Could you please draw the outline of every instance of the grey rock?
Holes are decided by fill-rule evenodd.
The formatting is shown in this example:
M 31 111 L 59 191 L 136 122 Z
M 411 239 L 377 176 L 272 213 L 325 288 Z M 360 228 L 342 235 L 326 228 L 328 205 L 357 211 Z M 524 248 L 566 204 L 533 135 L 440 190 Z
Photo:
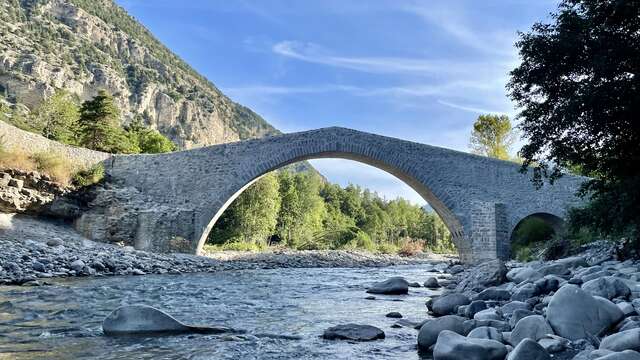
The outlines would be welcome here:
M 526 338 L 537 341 L 548 334 L 553 334 L 553 330 L 542 315 L 530 315 L 518 321 L 511 335 L 510 343 L 515 346 L 517 345 Z
M 32 269 L 39 272 L 46 272 L 46 270 L 45 265 L 38 261 L 34 261 L 32 264 Z
M 435 277 L 430 277 L 426 279 L 423 285 L 424 287 L 433 289 L 441 287 L 440 286 L 440 285 Z
M 86 265 L 85 264 L 82 260 L 74 260 L 69 266 L 71 269 L 79 273 L 80 272 L 83 270 Z
M 507 354 L 507 350 L 506 346 L 499 342 L 494 340 L 473 338 L 467 338 L 454 332 L 445 330 L 441 332 L 434 347 L 433 356 L 434 360 L 458 360 L 462 359 L 475 360 L 503 360 Z
M 632 350 L 624 350 L 626 351 L 611 353 L 601 357 L 598 357 L 597 360 L 640 360 L 640 353 L 637 352 Z
M 464 272 L 460 277 L 460 281 L 456 288 L 456 292 L 475 291 L 480 291 L 487 287 L 500 285 L 506 281 L 507 268 L 501 260 L 492 260 L 490 261 L 486 261 L 475 266 Z
M 516 301 L 524 301 L 537 295 L 538 295 L 538 288 L 532 283 L 527 283 L 522 286 L 516 289 L 511 297 L 511 300 Z
M 401 294 L 408 294 L 408 282 L 404 278 L 400 277 L 394 277 L 387 280 L 373 284 L 367 291 L 367 293 L 378 294 L 390 294 L 394 295 Z
M 617 297 L 627 297 L 631 292 L 629 287 L 620 279 L 613 277 L 600 277 L 602 278 L 593 279 L 582 284 L 582 289 L 593 296 L 599 296 L 610 300 Z
M 525 317 L 536 314 L 532 311 L 524 309 L 516 309 L 509 320 L 509 324 L 513 327 L 515 327 L 518 321 Z
M 551 354 L 561 352 L 565 350 L 569 347 L 570 341 L 564 338 L 558 336 L 552 335 L 548 335 L 543 338 L 538 340 L 538 342 L 547 352 Z
M 508 356 L 507 360 L 550 360 L 551 358 L 547 352 L 541 345 L 534 341 L 530 339 L 525 339 L 518 344 Z
M 325 330 L 322 336 L 324 339 L 333 340 L 367 341 L 371 341 L 385 338 L 385 333 L 380 329 L 376 327 L 368 325 L 350 324 L 345 324 L 332 327 Z
M 616 305 L 605 299 L 601 298 L 596 298 L 585 292 L 577 286 L 568 284 L 563 286 L 555 293 L 550 302 L 547 309 L 547 318 L 555 333 L 571 340 L 575 340 L 588 337 L 587 334 L 594 335 L 600 334 L 604 330 L 621 320 L 623 316 L 622 312 Z
M 465 306 L 465 310 L 464 315 L 468 318 L 474 318 L 474 315 L 479 312 L 488 308 L 485 302 L 481 300 L 475 300 L 470 303 L 470 304 Z
M 47 240 L 46 244 L 51 247 L 59 246 L 63 244 L 63 243 L 62 239 L 58 238 L 59 237 L 55 237 L 48 240 Z
M 463 305 L 467 305 L 471 302 L 468 297 L 462 294 L 452 293 L 437 298 L 433 301 L 432 310 L 435 314 L 440 315 L 444 315 L 455 314 L 459 306 Z
M 505 304 L 500 307 L 501 310 L 504 316 L 511 316 L 516 310 L 521 309 L 527 310 L 531 310 L 532 306 L 530 304 L 520 301 L 512 301 L 510 302 Z
M 529 267 L 525 267 L 523 268 L 515 268 L 509 271 L 506 275 L 507 279 L 516 283 L 529 282 L 533 282 L 543 277 L 541 273 Z
M 503 333 L 492 327 L 485 326 L 481 326 L 474 329 L 466 336 L 470 338 L 488 339 L 503 342 L 503 338 L 502 334 Z
M 484 290 L 475 296 L 474 300 L 508 300 L 511 298 L 511 294 L 508 290 L 492 287 Z
M 461 317 L 453 315 L 445 316 L 428 320 L 421 326 L 418 336 L 418 346 L 423 349 L 427 349 L 437 342 L 438 336 L 442 331 L 447 330 L 460 334 L 465 334 L 464 323 L 465 319 Z
M 162 311 L 152 307 L 143 305 L 132 305 L 119 307 L 108 315 L 104 320 L 102 326 L 105 335 L 113 336 L 124 335 L 151 334 L 169 334 L 192 333 L 209 333 L 213 334 L 218 333 L 233 332 L 233 329 L 226 327 L 202 327 L 192 326 L 184 324 Z
M 397 312 L 390 312 L 385 315 L 385 316 L 389 318 L 402 318 L 402 317 L 401 313 Z
M 493 308 L 489 308 L 478 312 L 472 317 L 476 320 L 503 320 L 502 314 L 497 309 Z
M 599 348 L 618 352 L 625 350 L 640 350 L 640 328 L 633 329 L 624 331 L 605 337 L 601 342 Z

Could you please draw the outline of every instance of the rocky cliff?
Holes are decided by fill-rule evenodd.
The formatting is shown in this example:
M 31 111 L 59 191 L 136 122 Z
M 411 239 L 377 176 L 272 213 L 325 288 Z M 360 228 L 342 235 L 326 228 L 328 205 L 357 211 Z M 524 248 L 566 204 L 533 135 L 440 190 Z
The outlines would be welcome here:
M 129 121 L 136 115 L 142 116 L 146 123 L 156 128 L 183 148 L 214 144 L 274 134 L 279 132 L 253 111 L 230 100 L 212 84 L 164 46 L 146 29 L 111 0 L 2 0 L 0 4 L 0 101 L 32 109 L 57 89 L 65 89 L 84 100 L 91 98 L 101 89 L 106 89 L 115 96 L 123 112 L 123 122 Z

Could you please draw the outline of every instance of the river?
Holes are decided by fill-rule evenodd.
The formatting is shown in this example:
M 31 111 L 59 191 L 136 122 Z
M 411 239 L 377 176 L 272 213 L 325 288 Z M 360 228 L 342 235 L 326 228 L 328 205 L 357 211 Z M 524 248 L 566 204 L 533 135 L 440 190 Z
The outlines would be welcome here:
M 425 297 L 436 292 L 423 288 L 410 288 L 409 295 L 390 296 L 376 295 L 376 300 L 366 300 L 365 288 L 373 282 L 393 276 L 404 276 L 407 280 L 421 283 L 429 276 L 428 265 L 410 265 L 382 268 L 329 268 L 250 270 L 192 274 L 78 278 L 50 280 L 53 285 L 38 287 L 0 287 L 0 359 L 372 359 L 421 359 L 415 347 L 417 331 L 411 328 L 390 328 L 398 320 L 385 317 L 389 311 L 399 311 L 409 320 L 418 321 L 426 318 Z M 157 307 L 190 324 L 218 324 L 248 331 L 248 335 L 193 335 L 158 337 L 113 338 L 102 335 L 101 322 L 112 310 L 123 304 L 145 304 Z M 387 339 L 371 342 L 357 343 L 324 340 L 319 337 L 327 327 L 350 322 L 377 326 L 385 331 Z M 299 340 L 262 337 L 263 333 L 301 336 Z

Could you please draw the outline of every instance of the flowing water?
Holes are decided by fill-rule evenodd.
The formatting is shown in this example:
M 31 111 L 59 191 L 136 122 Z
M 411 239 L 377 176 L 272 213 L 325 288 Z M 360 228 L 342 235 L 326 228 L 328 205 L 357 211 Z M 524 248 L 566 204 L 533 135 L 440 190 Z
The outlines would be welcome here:
M 0 359 L 372 359 L 420 359 L 416 345 L 417 331 L 412 328 L 391 328 L 397 319 L 386 318 L 385 313 L 398 310 L 406 319 L 418 321 L 426 318 L 425 297 L 435 292 L 422 288 L 410 288 L 410 294 L 402 296 L 376 295 L 377 300 L 366 300 L 365 288 L 373 282 L 393 276 L 403 276 L 410 281 L 422 282 L 428 275 L 429 264 L 380 268 L 349 269 L 334 268 L 251 270 L 198 274 L 81 278 L 54 280 L 52 286 L 32 287 L 0 287 Z M 102 334 L 101 322 L 112 310 L 123 304 L 145 304 L 157 307 L 190 324 L 218 324 L 248 331 L 247 335 L 191 335 L 156 337 L 107 337 Z M 319 337 L 327 327 L 346 323 L 372 324 L 386 331 L 386 340 L 358 343 L 324 340 Z M 264 333 L 297 336 L 301 339 L 265 338 Z

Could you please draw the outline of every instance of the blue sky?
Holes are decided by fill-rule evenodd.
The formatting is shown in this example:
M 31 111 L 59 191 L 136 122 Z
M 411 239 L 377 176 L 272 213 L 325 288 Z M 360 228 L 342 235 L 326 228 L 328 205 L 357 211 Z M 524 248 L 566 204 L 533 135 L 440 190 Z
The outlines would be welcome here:
M 356 0 L 289 1 L 279 0 L 230 1 L 192 0 L 115 0 L 148 28 L 166 45 L 209 79 L 233 100 L 251 108 L 280 130 L 290 132 L 329 126 L 341 126 L 459 150 L 466 151 L 473 122 L 481 113 L 503 113 L 513 116 L 516 111 L 504 92 L 509 72 L 519 62 L 513 45 L 518 30 L 527 31 L 534 22 L 549 19 L 549 13 L 556 8 L 557 0 L 450 0 L 446 1 Z M 345 185 L 351 182 L 370 188 L 389 198 L 402 196 L 418 203 L 425 203 L 415 192 L 392 176 L 371 167 L 344 160 L 325 159 L 311 161 L 329 180 Z

